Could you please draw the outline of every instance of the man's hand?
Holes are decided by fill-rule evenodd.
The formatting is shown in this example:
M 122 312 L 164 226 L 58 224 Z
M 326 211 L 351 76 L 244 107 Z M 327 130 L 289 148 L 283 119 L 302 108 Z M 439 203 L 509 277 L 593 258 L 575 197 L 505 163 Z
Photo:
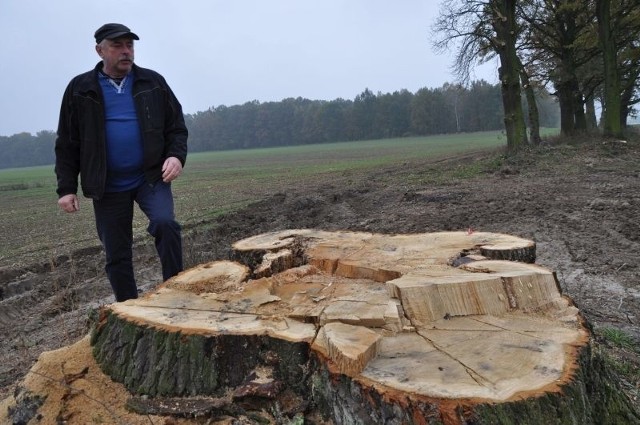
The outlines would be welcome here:
M 58 203 L 62 210 L 66 212 L 71 213 L 78 211 L 80 209 L 78 196 L 74 194 L 69 194 L 59 198 Z
M 181 174 L 182 170 L 182 165 L 179 159 L 175 157 L 168 157 L 165 161 L 162 168 L 162 178 L 165 183 L 168 183 L 174 180 Z

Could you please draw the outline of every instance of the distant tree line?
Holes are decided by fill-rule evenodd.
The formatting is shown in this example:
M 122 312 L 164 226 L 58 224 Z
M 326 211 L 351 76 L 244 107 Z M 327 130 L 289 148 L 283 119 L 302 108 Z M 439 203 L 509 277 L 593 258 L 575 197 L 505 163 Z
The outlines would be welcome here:
M 0 153 L 0 169 L 53 164 L 55 160 L 53 148 L 56 136 L 56 133 L 52 131 L 40 131 L 35 136 L 27 132 L 18 133 L 11 136 L 0 136 Z
M 447 84 L 435 89 L 423 88 L 414 93 L 404 89 L 393 93 L 374 93 L 367 88 L 352 100 L 337 99 L 329 101 L 290 98 L 277 102 L 248 102 L 242 105 L 220 106 L 185 116 L 189 134 L 189 152 L 253 148 L 402 137 L 451 133 L 496 130 L 504 128 L 500 85 L 492 85 L 481 79 L 466 86 Z M 41 131 L 34 136 L 29 133 L 20 133 L 8 137 L 0 135 L 0 168 L 21 167 L 54 163 L 53 148 L 56 136 L 53 131 Z M 559 122 L 559 111 L 554 98 L 547 93 L 541 92 L 536 95 L 542 126 L 557 127 Z
M 186 116 L 190 133 L 189 140 L 190 151 L 223 150 L 376 139 L 464 132 L 496 130 L 504 128 L 500 86 L 482 80 L 473 82 L 467 87 L 449 84 L 434 89 L 424 88 L 412 93 L 407 90 L 375 94 L 367 88 L 353 100 L 336 99 L 329 101 L 312 100 L 301 98 L 288 98 L 281 101 L 261 103 L 257 101 L 229 107 L 223 105 Z M 553 98 L 547 93 L 539 93 L 538 100 L 543 126 L 554 127 L 558 125 L 558 108 Z

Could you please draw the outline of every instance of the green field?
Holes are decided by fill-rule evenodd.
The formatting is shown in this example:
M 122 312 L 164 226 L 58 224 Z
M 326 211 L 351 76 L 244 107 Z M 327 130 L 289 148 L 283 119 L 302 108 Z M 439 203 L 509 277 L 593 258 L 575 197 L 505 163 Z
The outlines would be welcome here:
M 307 185 L 311 187 L 321 181 L 338 183 L 342 181 L 358 181 L 360 175 L 377 169 L 400 166 L 407 163 L 455 155 L 466 152 L 503 147 L 507 143 L 500 132 L 479 133 L 352 142 L 249 150 L 210 152 L 190 154 L 184 173 L 174 184 L 177 219 L 189 229 L 207 223 L 217 216 L 240 208 L 272 194 Z M 2 199 L 0 222 L 3 238 L 0 250 L 0 266 L 23 266 L 35 263 L 46 263 L 61 255 L 69 255 L 78 249 L 98 244 L 93 222 L 91 201 L 81 197 L 81 211 L 69 215 L 58 209 L 53 166 L 0 170 L 0 192 Z M 136 210 L 134 229 L 136 238 L 146 238 L 146 218 Z

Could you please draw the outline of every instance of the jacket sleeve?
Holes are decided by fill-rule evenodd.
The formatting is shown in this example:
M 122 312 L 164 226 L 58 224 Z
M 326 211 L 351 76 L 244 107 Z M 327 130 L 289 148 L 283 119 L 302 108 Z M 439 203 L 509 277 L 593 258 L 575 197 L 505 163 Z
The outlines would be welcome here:
M 167 95 L 167 104 L 165 110 L 165 114 L 164 136 L 166 157 L 175 157 L 179 159 L 184 167 L 186 162 L 187 152 L 187 147 L 188 131 L 185 122 L 181 105 L 171 89 L 163 78 L 163 83 L 165 87 Z
M 78 138 L 77 126 L 73 124 L 75 120 L 72 107 L 73 91 L 73 81 L 67 87 L 64 93 L 60 113 L 55 146 L 55 172 L 57 179 L 57 194 L 60 197 L 70 194 L 76 194 L 78 187 L 78 177 L 80 169 L 80 144 Z

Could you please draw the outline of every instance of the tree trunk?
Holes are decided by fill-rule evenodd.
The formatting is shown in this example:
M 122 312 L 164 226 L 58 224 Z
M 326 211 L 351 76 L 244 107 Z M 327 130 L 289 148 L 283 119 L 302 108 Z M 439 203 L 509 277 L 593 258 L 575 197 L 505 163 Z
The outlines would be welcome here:
M 597 123 L 597 119 L 595 105 L 595 100 L 593 94 L 586 99 L 585 104 L 586 114 L 587 130 L 594 130 L 598 127 Z
M 579 12 L 574 5 L 569 4 L 565 5 L 559 1 L 553 1 L 554 6 L 553 20 L 559 42 L 557 64 L 551 72 L 551 77 L 554 82 L 559 100 L 561 116 L 561 134 L 565 136 L 572 136 L 579 130 L 586 130 L 586 119 L 584 115 L 582 96 L 576 70 L 578 66 L 576 60 L 577 53 L 576 48 L 576 42 L 579 31 L 576 24 Z
M 572 90 L 566 82 L 556 83 L 556 94 L 558 98 L 560 113 L 560 120 L 561 134 L 564 136 L 572 136 L 575 132 L 575 118 L 573 102 L 574 102 L 574 98 Z
M 612 31 L 610 11 L 610 0 L 596 0 L 596 14 L 598 22 L 598 27 L 600 43 L 603 54 L 604 72 L 604 102 L 603 109 L 604 115 L 603 130 L 606 135 L 622 138 L 621 100 L 620 81 L 618 72 L 618 68 L 616 47 Z
M 504 111 L 504 118 L 508 150 L 514 151 L 527 144 L 526 128 L 522 106 L 521 97 L 520 74 L 520 61 L 517 55 L 516 45 L 517 35 L 517 29 L 515 12 L 516 0 L 494 0 L 490 2 L 492 13 L 492 24 L 498 40 L 496 44 L 500 62 L 499 75 L 501 86 Z
M 524 89 L 528 107 L 528 113 L 530 133 L 530 142 L 534 145 L 539 145 L 541 141 L 540 132 L 540 124 L 539 113 L 536 100 L 535 93 L 529 79 L 529 77 L 520 60 L 520 75 L 523 89 Z
M 554 273 L 535 264 L 535 243 L 508 235 L 477 232 L 449 232 L 409 235 L 380 235 L 367 233 L 288 230 L 260 235 L 234 243 L 234 260 L 209 263 L 181 273 L 142 298 L 105 307 L 92 336 L 93 352 L 100 366 L 112 379 L 124 383 L 131 392 L 151 396 L 151 401 L 138 398 L 134 404 L 142 412 L 155 398 L 192 396 L 233 394 L 234 404 L 276 411 L 293 399 L 336 424 L 475 424 L 602 423 L 603 418 L 622 423 L 640 423 L 627 399 L 619 394 L 600 358 L 591 351 L 589 327 L 570 300 L 562 296 Z
M 633 103 L 632 103 L 636 88 L 636 83 L 640 77 L 640 58 L 635 61 L 634 70 L 626 77 L 628 78 L 623 85 L 621 97 L 620 101 L 621 103 L 620 109 L 621 113 L 621 128 L 626 130 L 628 118 L 632 108 Z
M 576 130 L 582 132 L 586 131 L 587 127 L 587 119 L 585 113 L 584 102 L 584 97 L 580 88 L 577 78 L 574 81 L 574 86 L 572 90 L 574 97 L 573 107 L 574 105 L 575 127 Z

